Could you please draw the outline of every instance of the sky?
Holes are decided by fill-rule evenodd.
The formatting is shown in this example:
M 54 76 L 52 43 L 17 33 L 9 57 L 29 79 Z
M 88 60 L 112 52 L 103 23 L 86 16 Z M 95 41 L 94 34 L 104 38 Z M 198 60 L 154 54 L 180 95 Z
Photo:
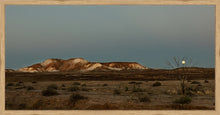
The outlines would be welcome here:
M 6 68 L 17 69 L 41 62 L 49 58 L 54 58 L 65 59 L 81 57 L 91 62 L 136 62 L 150 68 L 168 68 L 166 62 L 170 60 L 175 56 L 183 57 L 181 56 L 191 57 L 197 65 L 195 66 L 213 68 L 215 65 L 215 6 L 210 5 L 202 6 L 203 5 L 189 6 L 149 6 L 145 5 L 137 6 L 21 6 L 12 6 L 8 5 L 6 8 L 6 26 L 6 40 L 5 47 Z

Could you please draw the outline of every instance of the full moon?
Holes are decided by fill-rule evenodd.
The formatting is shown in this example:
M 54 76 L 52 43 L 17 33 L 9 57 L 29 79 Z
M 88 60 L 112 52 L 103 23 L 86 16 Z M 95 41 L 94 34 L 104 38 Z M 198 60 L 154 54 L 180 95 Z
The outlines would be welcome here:
M 185 61 L 183 59 L 182 64 L 185 64 Z

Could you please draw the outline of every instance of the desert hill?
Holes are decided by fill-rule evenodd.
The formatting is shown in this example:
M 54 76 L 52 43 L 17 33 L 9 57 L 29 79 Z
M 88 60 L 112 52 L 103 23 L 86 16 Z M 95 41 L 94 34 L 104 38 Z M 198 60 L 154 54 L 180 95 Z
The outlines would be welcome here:
M 95 62 L 90 62 L 82 58 L 73 58 L 65 60 L 61 59 L 56 59 L 50 58 L 52 59 L 47 59 L 44 61 L 40 63 L 34 64 L 30 66 L 18 69 L 19 72 L 60 72 L 75 71 L 79 71 L 83 72 L 101 70 L 106 70 L 104 71 L 113 70 L 117 71 L 126 70 L 143 70 L 148 69 L 148 68 L 135 62 L 109 62 L 105 63 Z

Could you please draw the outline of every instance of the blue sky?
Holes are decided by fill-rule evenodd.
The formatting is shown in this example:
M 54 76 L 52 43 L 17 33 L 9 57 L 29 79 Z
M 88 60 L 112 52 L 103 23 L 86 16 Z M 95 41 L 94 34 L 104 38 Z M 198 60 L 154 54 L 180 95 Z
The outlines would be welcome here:
M 214 67 L 215 63 L 215 6 L 200 6 L 195 6 L 6 6 L 6 68 L 16 69 L 38 63 L 48 58 L 58 58 L 65 59 L 81 57 L 92 62 L 109 62 L 114 61 L 133 62 L 137 62 L 145 66 L 152 68 L 167 68 L 166 62 L 174 56 L 189 56 L 193 58 L 194 62 L 198 62 L 197 66 L 206 67 Z

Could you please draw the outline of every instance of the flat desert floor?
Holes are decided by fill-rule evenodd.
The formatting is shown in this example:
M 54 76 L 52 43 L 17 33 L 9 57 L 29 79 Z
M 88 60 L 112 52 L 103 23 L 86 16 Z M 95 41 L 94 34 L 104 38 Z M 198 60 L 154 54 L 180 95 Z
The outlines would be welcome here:
M 49 81 L 17 81 L 16 82 L 10 81 L 6 81 L 6 110 L 170 110 L 183 109 L 196 110 L 207 109 L 211 110 L 215 109 L 215 80 L 196 80 L 186 81 L 186 94 L 190 96 L 191 100 L 191 103 L 181 104 L 175 101 L 182 96 L 180 88 L 180 81 L 178 80 L 151 81 L 147 80 L 131 80 L 127 81 L 119 80 L 104 80 L 100 81 L 96 80 L 90 81 L 91 80 Z

